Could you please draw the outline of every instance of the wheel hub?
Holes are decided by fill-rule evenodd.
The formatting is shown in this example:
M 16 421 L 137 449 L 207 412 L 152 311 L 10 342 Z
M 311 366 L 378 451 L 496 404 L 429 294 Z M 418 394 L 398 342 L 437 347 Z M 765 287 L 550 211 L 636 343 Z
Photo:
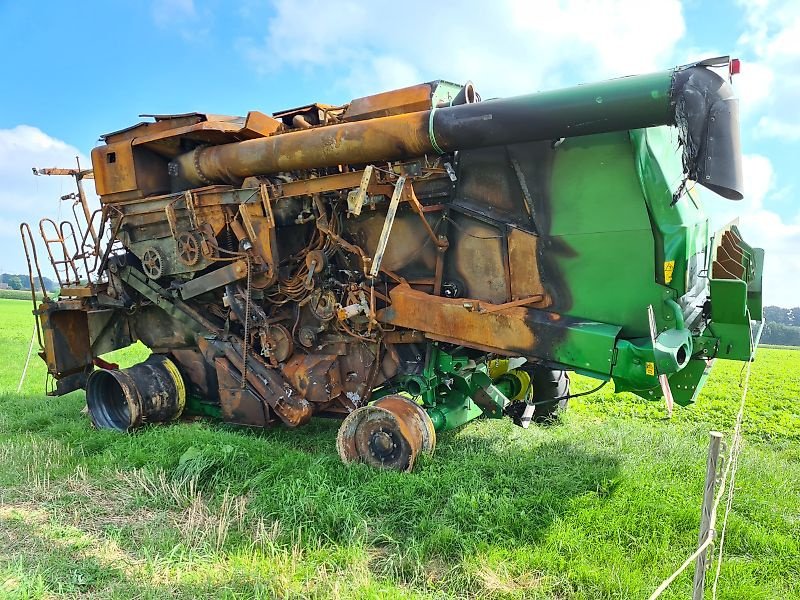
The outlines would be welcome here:
M 344 463 L 362 462 L 378 468 L 411 471 L 418 455 L 424 453 L 432 453 L 435 446 L 435 433 L 429 416 L 421 407 L 409 399 L 399 396 L 387 396 L 370 405 L 355 410 L 344 420 L 337 436 L 337 449 Z

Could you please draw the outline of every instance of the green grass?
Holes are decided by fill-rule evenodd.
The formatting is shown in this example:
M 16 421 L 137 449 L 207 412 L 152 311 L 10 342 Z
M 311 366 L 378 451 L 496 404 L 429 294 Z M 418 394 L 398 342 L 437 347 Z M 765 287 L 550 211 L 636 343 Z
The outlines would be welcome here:
M 732 428 L 740 397 L 741 364 L 719 362 L 698 404 L 665 421 L 663 407 L 628 396 L 603 393 L 574 400 L 570 411 L 554 426 L 521 430 L 507 421 L 479 421 L 439 438 L 436 455 L 423 461 L 411 475 L 341 465 L 335 451 L 336 422 L 317 420 L 302 430 L 250 431 L 204 421 L 149 428 L 129 436 L 93 430 L 82 410 L 84 402 L 80 392 L 56 399 L 42 395 L 45 367 L 35 355 L 22 394 L 14 394 L 32 329 L 29 303 L 0 299 L 0 445 L 0 598 L 157 598 L 348 597 L 644 598 L 695 549 L 709 430 Z M 800 598 L 800 353 L 788 350 L 760 350 L 753 370 L 745 421 L 745 441 L 726 541 L 719 598 Z M 691 568 L 662 597 L 685 598 L 691 596 Z M 140 359 L 142 348 L 116 354 L 122 364 Z M 574 390 L 589 389 L 593 382 L 575 376 Z

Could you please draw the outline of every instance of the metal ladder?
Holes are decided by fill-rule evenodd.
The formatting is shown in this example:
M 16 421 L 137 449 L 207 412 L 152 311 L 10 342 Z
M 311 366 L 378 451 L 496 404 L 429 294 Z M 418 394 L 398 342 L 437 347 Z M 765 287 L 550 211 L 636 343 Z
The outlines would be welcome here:
M 100 229 L 103 228 L 102 208 L 90 213 L 81 180 L 93 178 L 93 170 L 82 170 L 78 161 L 78 169 L 62 169 L 58 168 L 40 169 L 33 169 L 34 175 L 68 175 L 75 178 L 77 191 L 61 197 L 60 201 L 73 200 L 72 210 L 75 221 L 64 220 L 59 225 L 51 218 L 42 218 L 39 223 L 39 231 L 59 285 L 63 290 L 91 284 L 91 277 L 97 268 L 100 254 L 100 240 L 102 232 L 98 235 L 95 223 L 97 215 L 101 214 Z M 23 224 L 26 231 L 21 230 L 29 265 L 28 244 L 32 246 L 35 264 L 38 272 L 39 267 L 34 244 L 28 224 Z M 82 209 L 83 225 L 77 209 L 80 204 Z

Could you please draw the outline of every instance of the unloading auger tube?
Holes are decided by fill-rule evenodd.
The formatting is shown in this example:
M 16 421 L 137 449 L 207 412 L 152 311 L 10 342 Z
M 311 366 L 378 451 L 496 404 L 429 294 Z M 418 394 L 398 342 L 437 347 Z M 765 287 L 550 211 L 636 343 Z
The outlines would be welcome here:
M 718 65 L 721 59 L 711 59 L 700 63 L 651 74 L 632 76 L 558 90 L 459 105 L 350 123 L 337 124 L 211 147 L 200 147 L 176 158 L 170 170 L 188 187 L 219 183 L 240 184 L 246 177 L 343 164 L 367 164 L 378 161 L 402 160 L 427 154 L 580 136 L 666 125 L 677 126 L 681 132 L 684 168 L 689 178 L 729 199 L 742 200 L 742 177 L 737 101 L 729 83 L 705 65 Z
M 715 359 L 750 360 L 761 333 L 763 250 L 746 245 L 736 224 L 710 236 L 698 183 L 728 199 L 742 198 L 737 106 L 729 82 L 710 68 L 729 65 L 727 59 L 714 59 L 666 71 L 513 98 L 481 101 L 472 86 L 438 80 L 355 99 L 342 106 L 313 103 L 267 114 L 251 110 L 245 117 L 194 113 L 163 115 L 105 135 L 92 152 L 93 171 L 67 170 L 77 178 L 93 176 L 100 199 L 98 245 L 63 235 L 47 235 L 48 257 L 75 255 L 65 280 L 62 260 L 52 260 L 61 288 L 57 299 L 46 297 L 35 309 L 54 396 L 84 388 L 94 426 L 122 431 L 187 417 L 206 417 L 246 427 L 301 427 L 318 416 L 342 420 L 335 446 L 343 461 L 408 471 L 436 446 L 436 436 L 479 418 L 509 418 L 520 425 L 551 420 L 570 400 L 570 370 L 615 389 L 682 406 L 695 402 Z M 154 352 L 143 364 L 120 370 L 102 357 L 138 342 Z M 79 264 L 94 264 L 97 271 L 77 274 Z M 39 272 L 34 247 L 30 272 Z M 93 231 L 79 222 L 76 232 Z

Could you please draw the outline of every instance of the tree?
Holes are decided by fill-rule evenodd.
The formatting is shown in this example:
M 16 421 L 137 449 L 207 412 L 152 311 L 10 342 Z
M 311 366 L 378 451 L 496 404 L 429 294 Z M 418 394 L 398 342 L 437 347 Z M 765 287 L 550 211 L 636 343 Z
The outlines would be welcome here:
M 8 279 L 8 284 L 11 289 L 15 290 L 19 290 L 23 287 L 21 282 L 20 277 L 15 275 Z

